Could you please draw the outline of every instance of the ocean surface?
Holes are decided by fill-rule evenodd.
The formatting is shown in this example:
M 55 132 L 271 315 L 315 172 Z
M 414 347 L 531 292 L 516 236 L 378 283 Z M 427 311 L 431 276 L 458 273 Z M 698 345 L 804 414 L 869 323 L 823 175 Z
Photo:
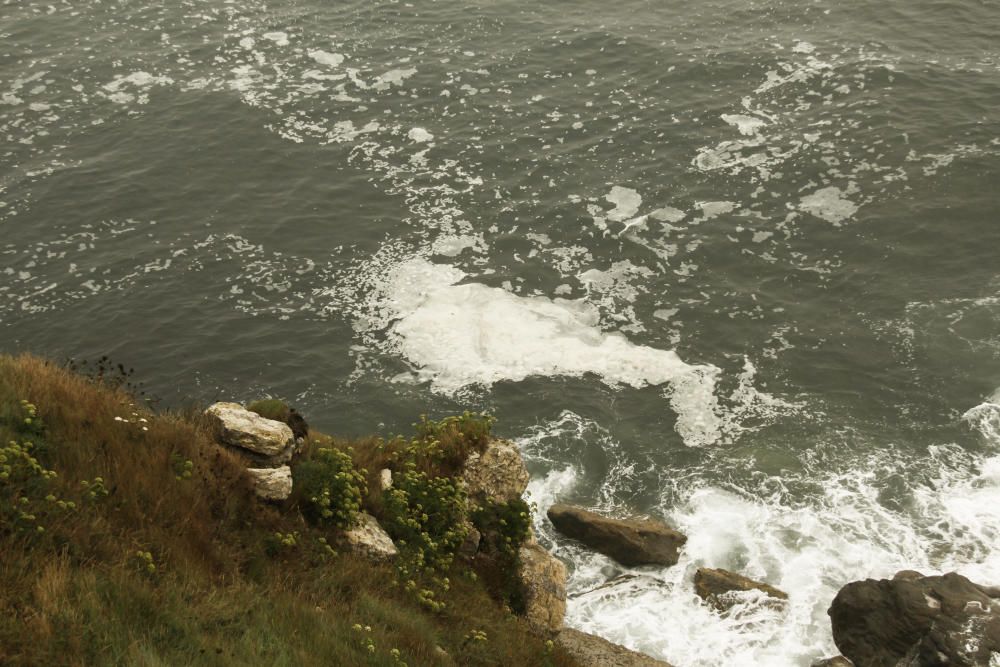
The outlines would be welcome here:
M 176 2 L 0 0 L 0 351 L 123 362 L 168 406 L 273 396 L 289 399 L 320 429 L 346 435 L 406 432 L 416 417 L 473 409 L 495 413 L 500 434 L 518 441 L 529 461 L 540 539 L 571 566 L 567 623 L 682 666 L 801 666 L 835 652 L 826 609 L 844 583 L 910 568 L 929 573 L 956 570 L 986 584 L 1000 584 L 1000 1 L 820 0 L 594 1 L 180 0 Z M 681 563 L 671 568 L 622 568 L 553 534 L 543 510 L 558 499 L 619 516 L 645 514 L 664 519 L 690 536 Z M 721 616 L 695 597 L 690 579 L 698 566 L 728 567 L 788 591 L 788 609 L 778 612 L 751 596 Z

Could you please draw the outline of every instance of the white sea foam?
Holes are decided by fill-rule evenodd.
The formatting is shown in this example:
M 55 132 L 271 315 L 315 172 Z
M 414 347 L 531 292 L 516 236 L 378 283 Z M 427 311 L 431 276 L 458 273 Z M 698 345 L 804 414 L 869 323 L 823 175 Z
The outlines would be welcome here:
M 390 329 L 394 350 L 417 368 L 421 377 L 431 382 L 432 390 L 452 394 L 472 385 L 489 386 L 500 381 L 520 381 L 532 376 L 581 376 L 591 373 L 607 384 L 640 387 L 673 383 L 668 391 L 672 405 L 678 413 L 678 431 L 698 445 L 710 443 L 712 397 L 716 368 L 686 364 L 672 351 L 635 344 L 622 335 L 600 330 L 598 310 L 586 301 L 517 296 L 505 290 L 476 283 L 460 284 L 467 274 L 456 268 L 416 258 L 396 266 L 391 276 L 385 306 L 395 322 Z
M 800 209 L 835 225 L 839 225 L 853 216 L 858 210 L 858 205 L 845 197 L 846 193 L 836 186 L 829 186 L 802 197 L 799 204 Z
M 415 127 L 408 131 L 408 138 L 415 143 L 424 143 L 432 141 L 434 139 L 434 135 L 430 132 L 423 128 Z
M 605 196 L 605 200 L 615 205 L 615 208 L 610 211 L 606 216 L 613 221 L 623 221 L 636 215 L 642 202 L 642 198 L 635 189 L 618 186 L 614 186 L 609 193 Z
M 577 495 L 580 470 L 555 466 L 548 475 L 534 479 L 529 488 L 539 507 L 534 519 L 540 539 L 571 564 L 567 624 L 680 665 L 692 667 L 762 665 L 778 667 L 804 667 L 817 658 L 836 654 L 826 609 L 841 586 L 855 579 L 888 577 L 904 568 L 931 574 L 955 570 L 986 584 L 1000 583 L 1000 455 L 977 456 L 954 444 L 931 447 L 926 458 L 892 448 L 871 454 L 846 469 L 832 470 L 819 463 L 758 485 L 730 485 L 725 489 L 701 480 L 710 471 L 686 471 L 682 485 L 665 492 L 660 514 L 689 537 L 678 564 L 669 568 L 624 568 L 557 535 L 543 515 L 549 504 Z M 790 594 L 785 610 L 770 608 L 760 594 L 745 594 L 732 610 L 719 614 L 693 594 L 692 575 L 701 566 L 728 568 L 774 585 Z M 529 462 L 563 458 L 574 445 L 598 441 L 610 457 L 618 450 L 577 419 L 564 415 L 518 440 Z M 969 410 L 962 418 L 996 450 L 1000 448 L 1000 394 Z M 911 481 L 912 506 L 884 504 L 885 480 L 905 474 Z M 806 483 L 815 491 L 785 495 L 786 486 Z M 602 501 L 598 509 L 614 515 L 617 508 Z M 602 497 L 620 497 L 621 489 L 610 489 Z
M 342 54 L 329 52 L 317 49 L 309 51 L 309 55 L 313 60 L 319 64 L 330 67 L 336 67 L 343 63 L 345 58 Z
M 288 33 L 281 31 L 275 31 L 271 32 L 263 33 L 263 37 L 279 46 L 287 46 L 289 43 Z
M 725 122 L 736 127 L 743 136 L 752 136 L 758 133 L 760 130 L 768 124 L 763 119 L 753 116 L 734 114 L 723 114 L 721 117 Z

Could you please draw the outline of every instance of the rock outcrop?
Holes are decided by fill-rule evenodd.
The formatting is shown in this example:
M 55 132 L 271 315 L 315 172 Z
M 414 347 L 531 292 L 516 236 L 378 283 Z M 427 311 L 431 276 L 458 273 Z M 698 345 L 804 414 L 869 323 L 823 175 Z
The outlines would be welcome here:
M 559 632 L 555 641 L 583 667 L 670 667 L 669 663 L 664 662 L 634 651 L 591 634 L 567 628 Z
M 831 658 L 821 659 L 813 662 L 809 667 L 855 667 L 851 661 L 842 656 L 836 656 Z
M 295 440 L 291 428 L 285 423 L 265 418 L 235 403 L 220 402 L 212 405 L 206 410 L 206 414 L 213 422 L 217 439 L 223 444 L 239 449 L 259 463 L 272 467 L 287 463 L 295 452 Z
M 911 571 L 903 571 L 891 579 L 857 581 L 848 584 L 839 591 L 828 612 L 832 622 L 834 640 L 841 653 L 859 667 L 918 667 L 957 666 L 968 667 L 991 664 L 991 654 L 1000 651 L 1000 600 L 991 596 L 995 589 L 978 585 L 956 573 L 926 577 Z
M 694 578 L 695 593 L 721 611 L 728 609 L 738 600 L 734 593 L 756 590 L 760 590 L 779 604 L 788 599 L 787 594 L 769 585 L 723 569 L 699 568 L 696 572 Z
M 517 445 L 508 440 L 492 439 L 483 453 L 474 452 L 469 456 L 460 473 L 460 477 L 465 483 L 470 500 L 476 503 L 487 501 L 498 503 L 506 503 L 521 497 L 527 487 L 529 475 Z
M 398 550 L 390 537 L 374 517 L 362 511 L 358 517 L 358 524 L 344 532 L 342 540 L 345 547 L 357 554 L 376 561 L 390 561 L 398 555 Z
M 525 593 L 525 616 L 531 624 L 542 630 L 550 631 L 557 630 L 562 627 L 566 606 L 566 585 L 567 573 L 565 565 L 532 539 L 522 545 L 520 550 L 521 570 L 520 574 Z
M 249 468 L 247 471 L 254 483 L 254 489 L 257 495 L 265 500 L 278 501 L 286 500 L 291 494 L 293 486 L 292 474 L 289 466 L 285 465 L 275 468 Z
M 558 503 L 548 509 L 548 517 L 558 531 L 612 558 L 625 566 L 634 566 L 651 564 L 664 565 L 675 565 L 679 557 L 679 551 L 688 538 L 660 522 L 651 520 L 627 520 L 611 519 L 583 509 Z

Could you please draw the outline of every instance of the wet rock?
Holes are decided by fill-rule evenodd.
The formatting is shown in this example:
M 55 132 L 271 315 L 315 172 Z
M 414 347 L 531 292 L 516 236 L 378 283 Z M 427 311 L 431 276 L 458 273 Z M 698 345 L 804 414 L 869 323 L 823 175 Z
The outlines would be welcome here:
M 525 616 L 531 624 L 543 630 L 558 630 L 562 625 L 566 607 L 566 584 L 567 572 L 563 563 L 553 556 L 535 541 L 531 540 L 523 545 L 520 550 L 520 557 L 522 568 L 520 573 L 525 592 Z
M 255 459 L 267 465 L 278 465 L 288 462 L 295 450 L 295 441 L 291 428 L 285 423 L 265 418 L 234 403 L 219 402 L 209 407 L 205 414 L 212 420 L 218 441 L 253 455 Z
M 499 439 L 492 439 L 483 453 L 474 452 L 466 461 L 460 475 L 466 486 L 470 499 L 478 503 L 489 501 L 497 503 L 507 503 L 520 498 L 527 487 L 529 475 L 517 446 L 511 441 Z
M 292 475 L 289 466 L 285 465 L 277 468 L 249 468 L 247 471 L 253 481 L 256 494 L 263 499 L 273 501 L 282 501 L 288 498 L 292 492 L 293 484 Z
M 721 611 L 729 608 L 738 600 L 732 593 L 754 590 L 762 591 L 777 602 L 787 600 L 787 594 L 769 585 L 723 569 L 699 568 L 696 572 L 694 578 L 695 593 Z
M 821 659 L 813 662 L 809 667 L 855 667 L 851 661 L 842 656 L 836 656 L 831 658 Z
M 390 537 L 374 517 L 361 511 L 357 525 L 346 531 L 343 537 L 343 544 L 354 553 L 376 561 L 390 561 L 398 555 L 398 551 Z
M 565 628 L 557 635 L 556 642 L 583 667 L 671 667 L 668 663 L 634 651 L 591 634 L 571 629 Z
M 989 665 L 992 652 L 1000 652 L 1000 601 L 983 591 L 994 589 L 978 585 L 956 573 L 926 577 L 912 571 L 903 571 L 891 580 L 866 580 L 849 583 L 839 591 L 828 612 L 831 618 L 834 640 L 841 653 L 859 667 L 894 667 L 898 665 L 928 667 Z
M 548 517 L 558 531 L 573 538 L 627 566 L 634 566 L 650 564 L 667 565 L 677 564 L 680 548 L 686 543 L 687 537 L 660 522 L 651 520 L 631 520 L 611 519 L 580 508 L 557 503 L 548 509 Z

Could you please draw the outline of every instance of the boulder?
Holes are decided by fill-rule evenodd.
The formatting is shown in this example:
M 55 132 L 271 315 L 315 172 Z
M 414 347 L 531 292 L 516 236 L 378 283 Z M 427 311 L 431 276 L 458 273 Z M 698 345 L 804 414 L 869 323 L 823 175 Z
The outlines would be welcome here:
M 525 615 L 529 623 L 544 631 L 558 630 L 562 625 L 566 607 L 566 586 L 567 572 L 564 564 L 552 555 L 532 539 L 520 548 L 521 571 L 520 575 L 525 594 Z
M 390 561 L 398 555 L 398 551 L 390 537 L 374 517 L 361 511 L 357 525 L 344 532 L 343 544 L 350 550 L 357 554 L 376 561 Z
M 812 662 L 810 667 L 855 667 L 851 661 L 842 656 L 836 656 L 830 658 L 822 659 Z
M 991 664 L 991 653 L 1000 651 L 1000 601 L 987 593 L 991 588 L 978 585 L 956 572 L 940 576 L 923 576 L 913 571 L 903 571 L 891 580 L 866 580 L 849 583 L 838 592 L 828 612 L 831 618 L 834 640 L 841 653 L 859 667 L 936 666 L 970 666 Z
M 508 440 L 491 439 L 483 453 L 473 452 L 465 462 L 460 475 L 466 486 L 470 499 L 478 503 L 489 501 L 497 503 L 506 503 L 521 498 L 528 485 L 529 475 L 517 445 Z
M 278 465 L 288 462 L 295 450 L 295 441 L 291 428 L 285 423 L 265 418 L 235 403 L 220 402 L 212 405 L 206 410 L 206 414 L 213 422 L 217 439 L 223 444 L 243 450 L 268 465 Z
M 380 470 L 379 477 L 380 490 L 385 491 L 392 487 L 393 481 L 392 472 L 389 468 L 385 468 Z
M 265 500 L 282 501 L 288 498 L 292 492 L 293 484 L 291 469 L 286 464 L 277 468 L 248 468 L 247 472 L 253 481 L 256 494 Z
M 550 507 L 547 513 L 549 519 L 558 531 L 627 566 L 634 566 L 651 564 L 668 565 L 677 564 L 680 548 L 686 543 L 686 536 L 655 520 L 629 520 L 611 519 L 580 508 L 562 504 L 557 504 Z
M 556 642 L 583 667 L 671 667 L 668 663 L 634 651 L 591 634 L 568 628 L 561 630 L 556 638 Z
M 787 600 L 787 594 L 767 584 L 755 581 L 746 577 L 723 569 L 699 568 L 696 572 L 694 578 L 695 593 L 721 611 L 729 608 L 738 600 L 732 593 L 754 590 L 762 591 L 777 602 Z

